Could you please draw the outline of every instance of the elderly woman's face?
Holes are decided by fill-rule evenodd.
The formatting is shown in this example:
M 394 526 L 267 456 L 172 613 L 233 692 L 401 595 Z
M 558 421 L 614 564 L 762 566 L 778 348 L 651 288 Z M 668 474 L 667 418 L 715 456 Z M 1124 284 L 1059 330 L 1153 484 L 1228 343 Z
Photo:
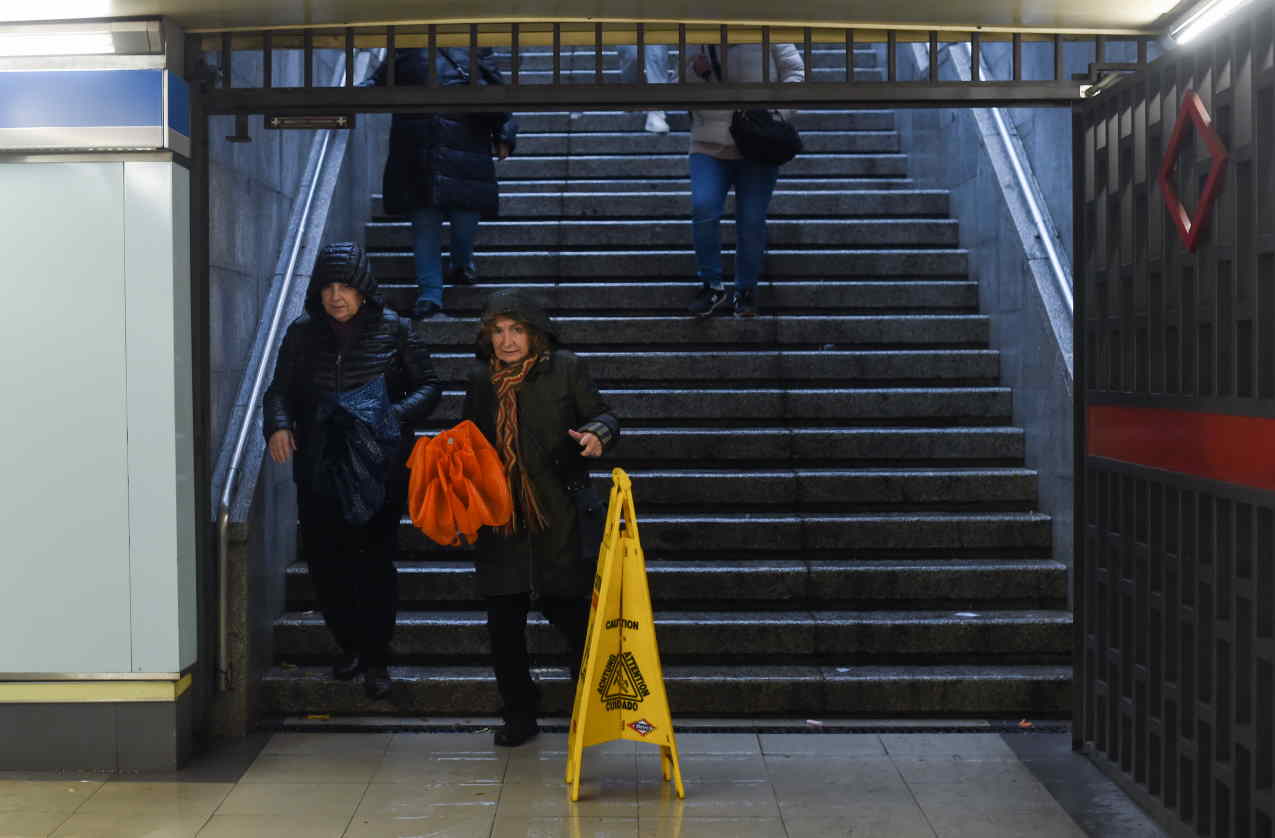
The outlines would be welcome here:
M 339 322 L 346 322 L 357 314 L 363 302 L 363 295 L 352 287 L 340 282 L 335 282 L 325 286 L 321 291 L 321 301 L 327 314 Z
M 496 358 L 502 362 L 510 364 L 520 362 L 526 358 L 530 350 L 530 338 L 526 325 L 507 317 L 501 317 L 494 321 L 491 330 L 491 342 Z

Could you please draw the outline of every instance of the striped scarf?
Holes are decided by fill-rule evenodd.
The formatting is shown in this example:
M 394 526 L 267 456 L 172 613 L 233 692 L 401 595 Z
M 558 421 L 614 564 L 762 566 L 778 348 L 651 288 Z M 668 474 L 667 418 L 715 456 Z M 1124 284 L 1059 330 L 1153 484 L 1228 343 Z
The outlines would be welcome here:
M 504 535 L 513 535 L 519 531 L 519 508 L 530 530 L 539 531 L 545 528 L 547 521 L 537 499 L 533 485 L 519 462 L 519 427 L 517 396 L 520 387 L 531 370 L 547 353 L 537 356 L 529 356 L 520 363 L 504 366 L 493 356 L 491 362 L 491 381 L 496 392 L 498 405 L 496 421 L 497 443 L 496 447 L 505 469 L 511 496 L 517 500 L 509 523 L 499 529 Z

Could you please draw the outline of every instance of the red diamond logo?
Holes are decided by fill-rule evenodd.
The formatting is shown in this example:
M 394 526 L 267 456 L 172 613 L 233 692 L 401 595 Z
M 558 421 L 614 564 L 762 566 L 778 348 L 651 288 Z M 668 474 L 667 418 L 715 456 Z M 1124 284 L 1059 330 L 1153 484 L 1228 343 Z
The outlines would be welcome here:
M 1210 214 L 1229 156 L 1228 152 L 1213 126 L 1212 120 L 1200 97 L 1193 90 L 1187 90 L 1158 176 L 1162 197 L 1188 252 L 1195 252 L 1199 237 Z M 1194 215 L 1189 214 L 1183 205 L 1172 183 L 1171 177 L 1186 130 L 1192 124 L 1208 149 L 1212 162 Z

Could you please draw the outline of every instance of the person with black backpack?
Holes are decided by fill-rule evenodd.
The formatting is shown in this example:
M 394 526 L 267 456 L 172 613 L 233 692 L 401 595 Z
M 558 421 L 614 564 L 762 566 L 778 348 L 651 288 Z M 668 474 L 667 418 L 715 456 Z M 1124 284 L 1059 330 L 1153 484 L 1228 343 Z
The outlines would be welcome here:
M 409 216 L 412 222 L 416 275 L 419 291 L 411 314 L 414 319 L 432 318 L 442 310 L 444 281 L 441 256 L 441 230 L 444 219 L 450 223 L 450 267 L 446 281 L 452 285 L 473 283 L 477 273 L 473 257 L 475 238 L 480 219 L 498 216 L 499 196 L 494 157 L 503 160 L 514 152 L 518 125 L 511 113 L 395 113 L 392 119 L 388 154 L 383 175 L 383 202 L 385 214 Z M 470 84 L 470 50 L 438 47 L 431 71 L 427 49 L 416 48 L 397 50 L 394 64 L 396 85 L 427 85 L 432 71 L 441 86 Z M 489 47 L 478 51 L 477 68 L 481 84 L 504 84 Z M 384 86 L 388 65 L 383 63 L 364 85 Z
M 693 110 L 689 162 L 692 198 L 692 225 L 698 277 L 702 284 L 687 308 L 694 317 L 707 317 L 725 303 L 732 301 L 736 317 L 757 316 L 756 289 L 766 249 L 766 217 L 781 165 L 800 151 L 800 137 L 788 121 L 791 112 L 762 110 Z M 710 83 L 763 81 L 762 48 L 759 44 L 730 45 L 724 54 L 712 44 L 687 49 L 688 80 Z M 735 192 L 736 249 L 733 294 L 728 294 L 723 282 L 720 224 L 727 194 L 733 185 Z M 792 43 L 772 44 L 765 60 L 770 62 L 769 79 L 787 83 L 804 82 L 805 69 L 801 54 Z

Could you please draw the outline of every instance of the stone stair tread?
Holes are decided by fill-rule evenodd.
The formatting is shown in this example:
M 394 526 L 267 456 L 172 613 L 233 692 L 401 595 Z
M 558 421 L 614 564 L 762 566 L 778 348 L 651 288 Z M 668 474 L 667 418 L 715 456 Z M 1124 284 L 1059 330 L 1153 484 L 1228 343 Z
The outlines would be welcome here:
M 826 623 L 876 625 L 886 624 L 903 625 L 993 624 L 998 625 L 1071 625 L 1071 611 L 1042 609 L 1020 610 L 983 609 L 977 612 L 958 610 L 905 610 L 901 611 L 855 610 L 823 610 L 759 611 L 660 610 L 653 611 L 656 626 L 679 626 L 812 625 Z M 396 618 L 399 626 L 422 626 L 441 625 L 486 628 L 486 612 L 481 610 L 401 610 Z M 285 612 L 276 621 L 276 625 L 323 628 L 323 617 L 315 611 Z M 528 626 L 544 627 L 549 625 L 543 616 L 533 611 L 528 619 Z
M 1072 673 L 1072 666 L 1051 664 L 1022 664 L 1002 666 L 982 664 L 926 664 L 870 665 L 848 663 L 843 666 L 825 665 L 757 664 L 749 667 L 678 663 L 661 666 L 666 681 L 706 678 L 755 683 L 759 674 L 772 678 L 797 678 L 811 681 L 829 677 L 846 678 L 861 678 L 874 681 L 937 679 L 1015 679 L 1070 680 Z M 445 680 L 490 681 L 494 684 L 494 676 L 489 666 L 473 664 L 392 665 L 392 675 L 396 681 Z M 299 680 L 332 682 L 329 666 L 298 665 L 285 667 L 274 666 L 264 675 L 267 680 Z M 568 670 L 561 666 L 533 666 L 532 671 L 536 680 L 566 680 Z M 350 688 L 362 690 L 356 684 Z

